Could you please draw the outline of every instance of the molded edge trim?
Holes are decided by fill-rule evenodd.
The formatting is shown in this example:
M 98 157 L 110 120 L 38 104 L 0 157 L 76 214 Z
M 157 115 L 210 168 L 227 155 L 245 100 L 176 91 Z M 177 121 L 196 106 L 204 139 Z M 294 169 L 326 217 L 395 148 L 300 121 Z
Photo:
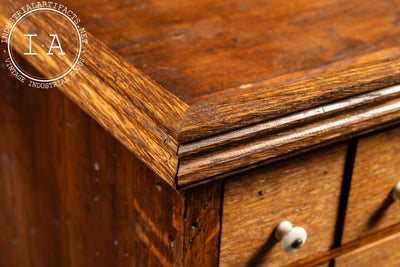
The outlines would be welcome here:
M 177 151 L 178 147 L 177 134 L 188 108 L 186 104 L 122 58 L 100 41 L 88 33 L 89 42 L 86 48 L 85 63 L 73 78 L 58 88 L 82 109 L 86 112 L 170 185 L 174 187 L 178 163 Z M 65 28 L 64 32 L 67 33 L 67 26 L 56 20 L 49 18 L 44 18 L 29 24 L 29 29 L 32 33 L 34 29 L 57 29 L 57 32 Z M 24 1 L 13 1 L 9 0 L 0 4 L 0 24 L 5 25 L 12 13 L 24 5 Z M 37 71 L 43 74 L 51 73 L 55 64 L 50 58 L 48 63 L 34 66 Z M 18 54 L 23 54 L 22 46 L 18 46 L 18 42 L 14 42 L 15 48 Z M 20 26 L 14 30 L 20 32 L 20 36 L 25 30 Z M 27 62 L 31 63 L 28 57 Z M 25 27 L 29 23 L 24 23 Z
M 357 135 L 400 120 L 400 85 L 398 85 L 317 108 L 299 113 L 228 133 L 195 143 L 181 146 L 178 152 L 183 154 L 180 158 L 180 163 L 178 171 L 178 186 L 184 188 L 217 179 L 266 164 L 275 159 L 279 159 L 315 147 L 341 140 L 351 136 Z M 231 142 L 227 143 L 226 140 L 235 140 L 240 142 Z M 311 123 L 307 118 L 314 118 Z
M 88 33 L 89 41 L 85 63 L 73 80 L 58 88 L 122 143 L 166 182 L 175 188 L 192 186 L 265 163 L 271 160 L 335 140 L 385 124 L 390 123 L 400 118 L 400 101 L 397 87 L 378 89 L 400 83 L 400 48 L 396 47 L 360 57 L 349 64 L 340 64 L 331 69 L 325 67 L 321 73 L 273 85 L 266 86 L 267 81 L 252 84 L 235 94 L 194 105 L 190 107 L 121 57 L 100 41 Z M 5 24 L 12 13 L 23 5 L 23 1 L 8 1 L 0 5 L 0 24 Z M 28 27 L 32 29 L 37 28 L 59 29 L 65 26 L 54 20 L 43 19 Z M 54 61 L 45 66 L 34 66 L 41 73 L 50 73 Z M 22 54 L 22 46 L 15 49 Z M 328 104 L 340 100 L 333 104 Z
M 235 130 L 290 114 L 330 103 L 400 83 L 400 47 L 394 47 L 358 57 L 344 60 L 317 67 L 313 74 L 306 75 L 296 79 L 290 79 L 290 74 L 285 78 L 276 79 L 280 82 L 271 83 L 270 79 L 252 83 L 228 90 L 234 93 L 190 106 L 186 117 L 179 133 L 179 143 L 184 144 Z

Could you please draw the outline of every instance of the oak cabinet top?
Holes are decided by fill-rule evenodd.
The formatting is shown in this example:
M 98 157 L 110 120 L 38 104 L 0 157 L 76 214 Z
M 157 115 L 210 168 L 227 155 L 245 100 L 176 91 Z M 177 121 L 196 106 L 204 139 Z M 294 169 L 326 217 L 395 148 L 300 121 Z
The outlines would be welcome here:
M 73 81 L 58 88 L 74 101 L 166 181 L 175 188 L 183 188 L 223 177 L 307 150 L 396 122 L 400 115 L 400 88 L 396 85 L 400 80 L 400 20 L 398 14 L 400 4 L 395 1 L 332 1 L 266 1 L 254 0 L 248 1 L 226 0 L 219 1 L 199 0 L 175 1 L 112 1 L 94 0 L 88 1 L 66 0 L 63 4 L 77 13 L 88 33 L 85 62 Z M 38 20 L 16 30 L 15 34 L 23 36 L 24 31 L 33 30 L 67 32 L 66 26 L 50 17 L 43 16 Z M 5 25 L 12 14 L 27 2 L 6 0 L 0 3 L 0 23 Z M 50 63 L 34 65 L 38 72 L 51 75 L 54 66 Z M 23 56 L 22 46 L 15 45 L 15 52 Z M 30 58 L 23 59 L 33 65 Z

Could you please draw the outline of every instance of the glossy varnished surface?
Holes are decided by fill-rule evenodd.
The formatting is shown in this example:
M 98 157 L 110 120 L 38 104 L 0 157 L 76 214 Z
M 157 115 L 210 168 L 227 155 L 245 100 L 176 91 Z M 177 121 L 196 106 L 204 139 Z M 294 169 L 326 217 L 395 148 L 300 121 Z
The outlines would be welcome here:
M 260 82 L 248 87 L 246 86 L 234 94 L 228 95 L 190 106 L 180 129 L 179 139 L 181 143 L 185 143 L 230 131 L 235 129 L 286 116 L 299 111 L 306 111 L 314 107 L 323 106 L 357 95 L 363 94 L 400 83 L 400 49 L 396 47 L 364 55 L 358 58 L 344 60 L 313 69 L 311 74 L 307 75 L 304 71 L 294 74 L 299 79 L 288 79 L 288 77 L 277 77 L 278 83 L 274 79 Z
M 329 62 L 345 59 L 382 49 L 398 45 L 400 31 L 398 13 L 400 6 L 398 1 L 361 0 L 353 1 L 334 0 L 314 1 L 305 0 L 299 1 L 237 1 L 233 0 L 213 1 L 207 0 L 195 1 L 109 1 L 99 0 L 85 1 L 69 0 L 64 3 L 76 11 L 89 31 L 112 48 L 131 61 L 135 65 L 182 99 L 187 100 L 208 94 L 214 94 L 228 88 L 237 88 L 233 91 L 240 90 L 243 84 L 245 88 L 255 82 L 298 71 L 318 67 Z
M 177 138 L 177 132 L 184 117 L 188 106 L 147 76 L 116 54 L 103 43 L 95 39 L 92 35 L 88 34 L 88 43 L 82 47 L 86 51 L 82 57 L 84 63 L 75 76 L 69 77 L 69 81 L 57 87 L 67 96 L 131 151 L 141 160 L 168 183 L 173 186 L 178 163 L 176 153 L 178 145 Z M 20 55 L 23 62 L 27 62 L 45 77 L 58 73 L 59 65 L 66 62 L 62 55 L 47 56 L 47 49 L 40 43 L 45 43 L 48 34 L 55 32 L 67 36 L 73 33 L 63 21 L 54 19 L 51 15 L 45 13 L 35 19 L 23 19 L 24 23 L 15 28 L 13 35 L 13 52 Z M 6 24 L 7 18 L 25 2 L 16 0 L 0 2 L 0 23 Z M 40 32 L 45 33 L 38 36 L 38 41 L 33 43 L 34 50 L 38 52 L 36 56 L 24 56 L 25 32 Z M 74 54 L 67 45 L 63 48 L 70 54 Z M 7 73 L 8 69 L 4 68 L 2 72 Z M 2 49 L 6 46 L 2 43 Z M 75 40 L 71 37 L 67 39 Z
M 324 145 L 374 130 L 389 124 L 397 124 L 400 117 L 400 101 L 399 94 L 400 86 L 377 91 L 330 105 L 310 110 L 245 128 L 195 143 L 181 146 L 179 151 L 184 152 L 180 156 L 180 166 L 178 172 L 178 186 L 189 186 L 215 179 L 234 173 L 241 172 L 296 153 L 303 150 L 309 150 L 313 147 Z M 356 103 L 363 103 L 362 108 Z M 380 103 L 384 98 L 389 100 Z M 331 116 L 330 112 L 337 113 Z
M 262 2 L 167 2 L 105 2 L 95 0 L 83 3 L 71 0 L 66 3 L 70 8 L 83 12 L 80 16 L 90 32 L 85 65 L 71 82 L 58 88 L 173 187 L 191 186 L 261 165 L 293 153 L 345 139 L 364 131 L 392 123 L 399 117 L 399 101 L 394 94 L 380 94 L 380 89 L 400 83 L 400 53 L 395 36 L 397 29 L 396 2 L 367 1 L 359 2 L 334 1 Z M 63 24 L 45 16 L 16 31 L 22 39 L 26 29 L 56 30 L 65 31 Z M 6 1 L 1 4 L 0 20 L 4 22 L 24 1 Z M 27 60 L 41 73 L 52 73 L 57 65 L 54 60 L 43 58 L 44 64 L 36 65 L 29 56 Z M 299 116 L 283 132 L 278 120 L 291 120 L 292 116 Z M 329 109 L 332 102 L 343 106 L 333 112 Z M 265 24 L 276 25 L 265 33 Z M 23 49 L 16 45 L 15 50 L 22 55 Z M 257 48 L 257 57 L 248 56 Z M 320 34 L 334 31 L 334 36 Z M 246 133 L 237 138 L 237 132 Z M 354 97 L 361 101 L 354 104 Z M 235 45 L 231 46 L 233 36 Z
M 333 245 L 346 150 L 344 144 L 303 155 L 226 179 L 195 187 L 183 192 L 174 191 L 169 185 L 191 186 L 265 164 L 270 161 L 394 123 L 399 118 L 400 102 L 398 91 L 383 94 L 379 89 L 400 82 L 400 66 L 398 14 L 398 1 L 219 1 L 85 1 L 69 0 L 64 3 L 77 12 L 92 35 L 88 60 L 78 78 L 60 90 L 78 104 L 81 110 L 57 91 L 31 90 L 4 76 L 0 102 L 0 207 L 0 227 L 5 238 L 0 240 L 0 266 L 214 266 L 280 264 L 326 263 L 331 259 L 373 241 L 389 236 L 399 229 L 397 215 L 382 212 L 378 221 L 370 213 L 390 191 L 385 179 L 362 188 L 366 179 L 382 175 L 380 167 L 392 178 L 398 173 L 396 167 L 384 165 L 395 157 L 396 149 L 377 150 L 384 141 L 365 141 L 363 155 L 356 158 L 354 185 L 351 190 L 346 223 L 357 212 L 375 220 L 369 231 L 358 234 L 360 224 L 365 225 L 368 219 L 357 217 L 344 232 L 344 245 L 328 251 Z M 272 235 L 275 226 L 284 218 L 308 229 L 310 236 L 305 248 L 289 257 L 281 252 Z M 2 8 L 0 20 L 4 22 L 11 10 L 24 1 L 9 1 L 13 7 Z M 37 20 L 37 26 L 51 29 L 59 24 Z M 52 71 L 52 61 L 36 70 L 43 72 Z M 385 140 L 397 141 L 398 131 L 391 131 Z M 380 158 L 367 164 L 367 171 L 357 165 L 374 157 Z M 327 110 L 337 100 L 338 110 Z M 140 162 L 129 150 L 146 163 L 153 171 Z M 369 190 L 379 191 L 369 200 Z M 111 137 L 101 126 L 115 136 L 123 145 Z M 365 206 L 369 210 L 353 211 Z
M 226 181 L 224 185 L 224 191 L 220 253 L 220 266 L 281 266 L 318 253 L 329 250 L 333 243 L 338 211 L 338 206 L 346 154 L 346 144 L 337 146 L 304 155 L 299 158 L 291 159 L 240 175 Z M 289 220 L 296 226 L 304 227 L 308 233 L 307 243 L 297 253 L 289 254 L 283 252 L 274 235 L 274 229 L 282 220 Z

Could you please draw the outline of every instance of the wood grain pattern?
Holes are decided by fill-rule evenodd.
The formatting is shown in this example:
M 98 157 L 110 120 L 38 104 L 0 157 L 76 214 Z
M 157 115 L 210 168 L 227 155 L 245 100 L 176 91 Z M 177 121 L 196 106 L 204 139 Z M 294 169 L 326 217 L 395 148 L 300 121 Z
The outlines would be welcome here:
M 343 242 L 348 242 L 400 222 L 400 204 L 393 200 L 391 194 L 392 189 L 400 180 L 400 160 L 398 155 L 400 154 L 400 128 L 395 129 L 360 139 L 358 143 L 352 178 L 350 192 L 347 207 L 343 237 Z
M 358 96 L 335 102 L 315 108 L 296 113 L 251 126 L 246 127 L 230 132 L 190 143 L 180 145 L 178 154 L 181 159 L 197 154 L 203 154 L 218 150 L 228 146 L 237 145 L 242 144 L 250 140 L 258 138 L 287 130 L 327 118 L 368 105 L 380 103 L 400 96 L 400 85 L 388 87 Z
M 4 71 L 0 76 L 4 82 L 0 88 L 0 127 L 2 135 L 0 139 L 0 225 L 2 237 L 0 241 L 0 266 L 75 266 L 192 266 L 203 262 L 205 266 L 216 266 L 218 262 L 218 246 L 220 229 L 221 181 L 180 192 L 174 190 L 140 161 L 84 112 L 57 90 L 39 90 L 25 86 L 5 76 Z
M 190 189 L 183 193 L 185 197 L 184 230 L 183 249 L 184 256 L 183 261 L 183 266 L 218 266 L 219 258 L 219 241 L 221 225 L 220 224 L 220 217 L 222 205 L 221 193 L 222 187 L 222 181 L 220 180 Z
M 369 253 L 369 249 L 398 241 L 397 217 L 395 213 L 387 213 L 365 234 L 359 234 L 359 218 L 348 228 L 356 233 L 341 247 L 331 250 L 346 148 L 344 144 L 307 154 L 231 178 L 223 184 L 221 180 L 179 192 L 169 187 L 185 188 L 229 175 L 397 122 L 400 117 L 399 87 L 385 88 L 400 82 L 399 1 L 345 1 L 337 0 L 284 2 L 280 1 L 192 1 L 87 1 L 69 0 L 64 3 L 82 13 L 90 31 L 85 65 L 71 81 L 58 89 L 80 107 L 82 111 L 57 91 L 35 91 L 4 77 L 0 100 L 0 207 L 0 227 L 5 238 L 0 240 L 0 265 L 11 266 L 191 266 L 243 265 L 282 264 L 302 265 L 322 264 L 372 240 L 385 239 L 354 252 Z M 282 255 L 275 241 L 267 239 L 281 219 L 288 219 L 313 231 L 306 246 L 298 254 Z M 61 22 L 46 16 L 17 30 L 16 35 L 20 44 L 25 30 L 66 30 Z M 397 149 L 376 152 L 380 159 L 373 163 L 373 177 L 388 173 L 394 179 L 398 169 L 380 170 Z M 52 76 L 63 61 L 56 57 L 42 65 L 28 59 L 38 73 Z M 5 23 L 9 15 L 26 1 L 9 1 L 0 2 L 0 23 Z M 367 203 L 370 186 L 357 183 L 352 197 Z M 374 181 L 377 194 L 372 202 L 375 206 L 389 190 L 385 180 Z M 221 227 L 221 191 L 225 189 L 220 258 L 218 249 Z M 397 141 L 398 131 L 388 132 L 385 140 Z M 348 218 L 352 219 L 352 211 L 364 207 L 355 203 L 349 206 Z M 338 257 L 338 262 L 347 262 L 351 256 Z M 367 143 L 365 153 L 375 151 Z M 22 46 L 16 46 L 17 52 L 22 55 Z M 119 142 L 106 133 L 102 127 L 112 134 Z M 365 162 L 360 155 L 355 162 Z M 365 176 L 361 166 L 357 171 Z
M 232 173 L 240 171 L 244 167 L 251 168 L 252 164 L 262 163 L 268 160 L 296 151 L 309 148 L 315 145 L 320 145 L 324 143 L 348 138 L 355 135 L 370 131 L 388 123 L 396 123 L 400 117 L 400 99 L 397 98 L 384 102 L 342 113 L 338 115 L 319 121 L 272 134 L 268 134 L 256 139 L 251 139 L 247 142 L 240 143 L 235 146 L 227 146 L 220 150 L 207 154 L 201 154 L 181 159 L 178 174 L 178 185 L 183 186 L 217 178 L 219 175 L 227 172 Z M 251 130 L 257 129 L 259 127 L 253 127 Z M 259 129 L 263 130 L 262 124 Z M 270 123 L 274 126 L 274 121 Z M 215 174 L 217 177 L 213 178 Z
M 28 87 L 22 87 L 20 83 L 5 84 L 12 80 L 1 74 L 1 79 L 6 82 L 0 86 L 0 154 L 0 227 L 1 231 L 0 246 L 0 266 L 38 266 L 42 267 L 71 266 L 181 266 L 183 241 L 183 219 L 184 205 L 180 193 L 174 190 L 156 174 L 147 167 L 84 112 L 57 90 L 39 90 Z
M 400 83 L 400 63 L 399 48 L 376 52 L 380 55 L 367 55 L 358 62 L 342 65 L 336 68 L 332 67 L 324 73 L 319 73 L 293 80 L 271 85 L 269 81 L 256 83 L 236 94 L 223 97 L 200 104 L 190 106 L 180 131 L 179 139 L 182 144 L 198 139 L 207 137 L 239 128 L 269 120 L 295 112 L 304 110 L 363 93 Z
M 339 198 L 346 154 L 346 145 L 342 144 L 335 147 L 331 147 L 308 154 L 301 157 L 288 160 L 240 175 L 226 181 L 224 187 L 224 192 L 220 256 L 220 266 L 281 266 L 322 251 L 328 250 L 333 244 L 335 226 L 337 217 Z M 307 242 L 303 248 L 294 254 L 284 254 L 274 236 L 274 229 L 282 220 L 289 220 L 296 226 L 304 227 L 308 233 Z
M 394 97 L 395 92 L 378 95 L 386 90 L 375 93 L 367 93 L 399 82 L 399 52 L 396 39 L 386 36 L 393 25 L 386 22 L 376 29 L 373 35 L 365 33 L 363 42 L 376 45 L 376 49 L 356 50 L 344 45 L 340 58 L 328 56 L 318 64 L 308 66 L 306 61 L 294 57 L 291 64 L 298 65 L 289 73 L 284 71 L 268 77 L 268 72 L 254 80 L 238 80 L 229 85 L 238 87 L 213 96 L 205 102 L 189 106 L 133 66 L 125 59 L 119 56 L 106 45 L 122 50 L 132 48 L 127 42 L 125 49 L 117 46 L 118 41 L 105 36 L 105 32 L 95 27 L 104 23 L 96 20 L 89 22 L 90 28 L 106 41 L 107 45 L 90 35 L 85 65 L 71 82 L 59 88 L 63 92 L 96 120 L 140 159 L 171 185 L 185 187 L 193 185 L 235 173 L 240 169 L 254 167 L 290 153 L 354 135 L 361 131 L 393 122 L 397 117 L 394 104 L 388 104 L 392 110 L 391 114 L 382 106 L 376 106 L 374 111 L 367 106 L 372 102 L 376 104 Z M 333 10 L 339 14 L 344 10 L 355 12 L 361 18 L 374 11 L 377 20 L 390 17 L 390 9 L 397 5 L 371 1 L 363 5 L 364 14 L 351 3 L 326 1 L 317 5 L 305 0 L 302 5 L 294 5 L 285 11 L 296 11 L 299 16 L 314 14 L 329 7 L 329 13 Z M 93 0 L 88 9 L 97 14 L 107 11 L 103 16 L 109 22 L 136 6 L 128 4 L 117 11 L 110 12 L 117 5 Z M 58 30 L 64 29 L 62 23 L 45 16 L 32 23 L 28 23 L 15 34 L 22 40 L 24 29 Z M 24 2 L 9 1 L 1 4 L 1 21 L 6 23 L 7 17 Z M 53 61 L 46 59 L 48 64 L 37 64 L 37 71 L 51 75 L 61 61 L 56 57 Z M 156 45 L 157 41 L 153 40 L 156 25 L 150 25 L 141 36 L 147 43 Z M 146 9 L 138 21 L 146 21 L 144 16 L 162 11 L 158 1 L 151 4 L 152 11 Z M 235 17 L 245 20 L 253 12 L 258 12 L 252 0 L 245 9 L 250 13 L 243 15 L 237 13 Z M 72 8 L 80 8 L 83 4 L 73 0 L 65 2 Z M 328 103 L 360 94 L 364 95 L 332 105 Z M 211 7 L 213 3 L 198 2 L 196 7 Z M 337 18 L 328 16 L 325 23 L 338 23 Z M 194 7 L 194 2 L 188 1 L 183 8 L 188 10 Z M 182 7 L 172 5 L 163 9 L 178 10 Z M 220 135 L 196 142 L 195 140 L 216 134 Z M 350 25 L 345 30 L 353 34 L 355 28 Z M 272 47 L 265 47 L 264 54 L 273 51 Z M 200 22 L 208 25 L 209 19 L 202 18 Z M 220 22 L 233 27 L 229 21 L 224 19 Z M 267 8 L 272 3 L 260 5 L 260 9 Z M 347 118 L 343 111 L 349 111 L 352 116 Z M 387 37 L 383 40 L 374 39 L 381 35 Z M 167 35 L 165 41 L 173 39 L 173 35 Z M 22 47 L 17 46 L 16 51 L 22 54 Z M 155 69 L 161 61 L 159 57 L 154 65 Z M 329 44 L 326 53 L 334 48 Z M 230 72 L 229 78 L 233 80 L 235 76 Z M 177 156 L 179 144 L 183 146 Z M 376 13 L 377 5 L 382 9 Z M 194 29 L 193 34 L 201 33 Z M 335 105 L 336 109 L 327 111 Z M 189 19 L 186 15 L 181 20 Z M 383 114 L 375 114 L 380 110 Z M 256 44 L 261 44 L 257 38 Z M 123 55 L 129 58 L 128 53 Z
M 173 186 L 178 163 L 176 154 L 178 145 L 177 140 L 177 133 L 188 106 L 134 67 L 89 34 L 89 42 L 86 47 L 85 64 L 69 82 L 58 88 L 83 109 L 144 162 L 154 171 Z M 68 30 L 64 24 L 53 19 L 48 14 L 44 14 L 34 23 L 25 23 L 16 29 L 14 47 L 19 54 L 23 53 L 24 33 L 31 32 L 61 32 L 68 35 Z M 9 15 L 20 7 L 24 1 L 7 1 L 0 4 L 0 23 L 5 24 Z M 48 63 L 35 65 L 36 70 L 47 75 L 53 75 L 57 69 L 57 58 L 53 61 L 38 57 Z M 44 51 L 41 46 L 37 44 L 36 51 Z M 25 57 L 28 62 L 33 63 L 33 58 Z M 47 52 L 37 55 L 45 55 Z
M 324 0 L 316 2 L 309 0 L 291 1 L 269 0 L 249 0 L 245 1 L 229 0 L 212 1 L 208 0 L 179 0 L 166 3 L 162 0 L 113 1 L 93 0 L 83 2 L 78 0 L 64 0 L 65 5 L 76 11 L 89 31 L 97 38 L 102 41 L 177 96 L 191 104 L 215 98 L 222 95 L 234 94 L 243 90 L 242 85 L 249 85 L 284 75 L 296 77 L 296 72 L 301 71 L 305 74 L 328 63 L 343 60 L 351 60 L 355 57 L 399 45 L 400 41 L 397 37 L 400 33 L 398 16 L 397 12 L 400 8 L 399 1 L 361 0 L 346 1 L 342 0 Z
M 397 233 L 388 237 L 355 250 L 347 254 L 341 256 L 335 259 L 335 266 L 340 267 L 346 266 L 363 267 L 371 266 L 371 264 L 384 266 L 391 267 L 400 266 L 400 255 L 398 252 L 398 245 L 400 241 L 400 233 Z

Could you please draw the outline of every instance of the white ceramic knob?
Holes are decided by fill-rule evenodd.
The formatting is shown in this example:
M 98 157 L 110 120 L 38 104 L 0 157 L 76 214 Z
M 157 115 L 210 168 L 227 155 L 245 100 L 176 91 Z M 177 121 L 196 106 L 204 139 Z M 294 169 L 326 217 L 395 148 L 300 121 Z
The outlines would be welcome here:
M 278 240 L 281 240 L 281 247 L 284 252 L 288 253 L 292 253 L 296 251 L 302 247 L 305 243 L 307 239 L 307 233 L 304 228 L 300 227 L 295 227 L 293 228 L 292 224 L 288 221 L 282 221 L 278 226 L 276 230 L 275 235 Z
M 396 184 L 392 191 L 392 195 L 395 200 L 396 200 L 400 199 L 400 182 Z

